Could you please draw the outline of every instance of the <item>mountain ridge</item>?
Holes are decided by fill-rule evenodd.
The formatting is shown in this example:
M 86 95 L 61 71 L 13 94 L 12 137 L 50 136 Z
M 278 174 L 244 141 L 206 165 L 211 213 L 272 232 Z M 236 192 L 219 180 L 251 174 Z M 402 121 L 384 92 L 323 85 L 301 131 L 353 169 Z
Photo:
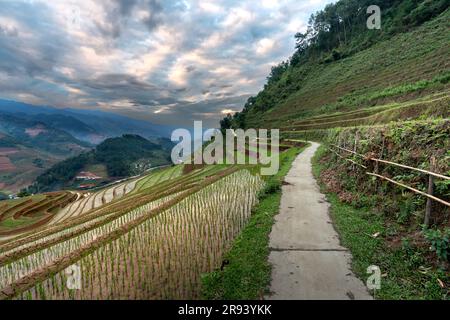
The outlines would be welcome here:
M 15 101 L 0 99 L 0 192 L 9 193 L 15 193 L 21 189 L 28 186 L 40 175 L 58 163 L 68 158 L 74 157 L 111 138 L 120 137 L 126 134 L 134 134 L 142 136 L 158 143 L 169 144 L 159 139 L 170 136 L 172 128 L 165 126 L 156 125 L 146 121 L 142 121 L 111 113 L 95 110 L 59 109 L 46 106 L 37 106 Z
M 139 120 L 110 112 L 94 110 L 67 108 L 57 108 L 46 106 L 33 105 L 16 101 L 0 99 L 0 112 L 15 113 L 23 113 L 30 117 L 31 116 L 41 115 L 64 116 L 80 121 L 93 130 L 100 136 L 104 137 L 104 139 L 129 133 L 132 134 L 138 134 L 147 137 L 169 137 L 173 129 L 169 126 L 159 125 L 147 121 Z M 90 141 L 85 139 L 85 141 L 92 143 L 96 141 Z M 81 133 L 80 137 L 84 137 Z
M 161 138 L 150 141 L 138 135 L 130 134 L 126 134 L 120 137 L 109 138 L 104 141 L 93 149 L 74 157 L 69 158 L 56 164 L 36 178 L 35 182 L 27 188 L 27 193 L 36 193 L 61 190 L 66 189 L 83 188 L 88 185 L 90 187 L 96 187 L 104 185 L 116 180 L 144 173 L 145 171 L 155 167 L 171 164 L 170 153 L 173 145 L 169 139 Z

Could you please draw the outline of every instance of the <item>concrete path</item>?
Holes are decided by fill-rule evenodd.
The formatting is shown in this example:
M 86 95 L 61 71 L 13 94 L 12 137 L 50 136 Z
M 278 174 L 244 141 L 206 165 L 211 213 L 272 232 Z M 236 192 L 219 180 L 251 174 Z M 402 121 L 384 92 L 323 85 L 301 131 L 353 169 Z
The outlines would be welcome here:
M 302 152 L 294 162 L 292 167 L 285 180 L 289 184 L 282 187 L 283 191 L 279 215 L 276 216 L 276 221 L 270 237 L 271 254 L 268 261 L 273 265 L 271 288 L 272 294 L 266 299 L 309 300 L 331 300 L 372 299 L 362 281 L 355 277 L 350 268 L 351 256 L 348 250 L 340 245 L 339 237 L 334 228 L 328 212 L 329 206 L 324 195 L 320 191 L 312 173 L 311 159 L 320 145 L 313 143 L 311 147 Z

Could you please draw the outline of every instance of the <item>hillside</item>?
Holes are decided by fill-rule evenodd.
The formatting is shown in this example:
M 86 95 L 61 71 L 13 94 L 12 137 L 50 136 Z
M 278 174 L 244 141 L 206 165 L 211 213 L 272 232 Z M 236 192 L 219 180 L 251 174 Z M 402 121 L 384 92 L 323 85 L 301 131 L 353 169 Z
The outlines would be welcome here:
M 137 135 L 124 135 L 121 137 L 107 139 L 92 150 L 70 158 L 58 163 L 38 177 L 33 185 L 28 188 L 29 193 L 58 190 L 65 188 L 84 188 L 88 186 L 90 188 L 106 184 L 112 181 L 122 178 L 140 174 L 149 169 L 155 167 L 170 164 L 170 149 L 171 144 L 165 139 L 161 138 L 152 142 Z M 87 178 L 79 178 L 83 176 Z
M 0 100 L 0 202 L 0 300 L 187 300 L 202 299 L 234 301 L 291 299 L 322 300 L 449 300 L 450 294 L 450 2 L 446 0 L 338 0 L 311 16 L 307 30 L 293 35 L 298 43 L 291 57 L 273 68 L 262 91 L 250 98 L 242 110 L 221 120 L 223 134 L 226 129 L 280 128 L 281 140 L 250 137 L 243 150 L 235 144 L 240 138 L 225 139 L 235 147 L 222 154 L 228 159 L 246 158 L 247 164 L 171 163 L 170 154 L 175 144 L 162 137 L 168 128 L 104 112 L 72 109 L 63 110 Z M 39 167 L 39 176 L 14 199 L 7 199 L 1 191 L 8 170 L 26 170 Z M 370 5 L 381 5 L 382 30 L 368 30 L 366 9 Z M 226 18 L 226 35 L 235 25 L 242 27 L 236 16 L 248 17 L 233 6 L 231 18 Z M 214 318 L 214 307 L 192 307 L 192 315 Z M 71 143 L 81 146 L 70 157 L 46 167 L 58 158 L 69 154 Z M 188 305 L 182 302 L 182 306 L 168 311 L 186 318 Z M 277 171 L 265 176 L 262 169 L 276 161 Z M 262 145 L 270 149 L 271 163 L 264 163 Z M 223 313 L 246 314 L 246 309 L 238 306 Z M 112 96 L 119 86 L 115 83 L 102 92 Z M 261 4 L 276 16 L 275 2 Z M 190 154 L 210 149 L 211 140 Z M 204 9 L 214 11 L 221 8 L 208 4 Z M 188 39 L 168 33 L 175 41 Z M 297 3 L 282 10 L 298 10 Z M 218 16 L 209 11 L 215 22 L 220 23 Z M 131 13 L 125 20 L 135 25 Z M 259 32 L 251 20 L 251 32 Z M 263 29 L 264 36 L 270 37 L 269 29 Z M 201 80 L 200 69 L 193 73 Z M 223 39 L 228 46 L 234 39 Z M 239 37 L 246 34 L 238 28 Z M 265 305 L 275 307 L 269 300 Z
M 364 281 L 367 277 L 367 268 L 372 265 L 378 265 L 384 273 L 381 289 L 374 296 L 380 299 L 448 299 L 450 283 L 450 247 L 448 243 L 450 232 L 450 156 L 449 152 L 450 122 L 450 11 L 448 1 L 380 1 L 384 22 L 381 30 L 365 30 L 365 12 L 362 8 L 358 14 L 352 16 L 348 9 L 357 2 L 349 0 L 342 0 L 313 15 L 307 33 L 297 34 L 298 46 L 291 59 L 274 67 L 263 90 L 248 100 L 242 112 L 227 116 L 221 123 L 222 129 L 235 128 L 279 128 L 284 141 L 316 141 L 322 144 L 313 161 L 314 174 L 330 203 L 330 214 L 344 246 L 350 249 L 353 256 L 352 270 Z M 223 290 L 230 290 L 233 298 L 236 292 L 217 281 L 232 276 L 226 272 L 215 275 L 208 289 L 216 296 L 221 296 Z M 364 9 L 366 1 L 358 1 Z
M 431 117 L 447 117 L 449 113 L 450 47 L 447 42 L 450 37 L 450 12 L 448 9 L 435 18 L 404 32 L 399 32 L 388 39 L 374 42 L 370 47 L 353 53 L 349 53 L 332 61 L 326 58 L 333 52 L 325 49 L 315 57 L 303 53 L 301 62 L 297 62 L 296 56 L 300 54 L 298 50 L 289 61 L 281 64 L 273 69 L 264 90 L 254 97 L 250 98 L 243 111 L 227 118 L 222 123 L 222 127 L 267 127 L 280 128 L 285 131 L 363 124 L 385 123 L 393 120 L 414 119 L 422 116 Z M 386 33 L 382 30 L 366 30 L 369 34 Z M 359 43 L 358 38 L 350 43 Z
M 165 126 L 157 125 L 144 121 L 137 120 L 110 113 L 98 111 L 70 109 L 59 109 L 48 107 L 31 105 L 24 103 L 0 99 L 0 191 L 7 194 L 16 193 L 21 189 L 29 185 L 40 175 L 57 163 L 86 151 L 107 139 L 130 133 L 139 135 L 160 142 L 159 138 L 169 136 L 171 129 Z M 96 167 L 101 171 L 101 167 Z
M 0 113 L 0 133 L 7 135 L 15 140 L 15 144 L 19 144 L 57 155 L 76 155 L 92 145 L 78 140 L 65 131 L 52 127 L 41 121 L 28 119 L 8 114 L 4 114 Z M 8 139 L 9 143 L 13 143 L 11 139 Z
M 269 202 L 276 208 L 278 202 L 272 198 L 279 196 L 283 177 L 288 171 L 293 160 L 305 144 L 299 143 L 280 154 L 281 170 L 275 177 L 260 176 L 261 165 L 200 165 L 195 168 L 179 165 L 156 169 L 102 188 L 86 191 L 68 191 L 40 194 L 19 199 L 0 202 L 0 300 L 7 299 L 195 299 L 201 298 L 204 274 L 219 269 L 226 253 L 247 225 L 257 226 L 264 234 L 269 226 L 266 221 L 261 228 L 261 218 L 270 219 L 276 211 L 263 206 L 256 211 L 258 201 Z M 86 276 L 80 290 L 71 290 L 55 284 L 66 279 L 65 270 L 69 264 L 80 266 Z M 99 152 L 104 154 L 123 147 L 132 140 L 138 145 L 134 149 L 149 144 L 138 136 L 126 136 L 104 145 Z M 261 277 L 266 273 L 250 269 L 246 271 Z M 264 239 L 259 239 L 258 247 L 266 245 Z M 23 273 L 14 272 L 24 264 Z M 251 247 L 254 253 L 264 251 L 258 248 Z M 109 270 L 106 279 L 104 270 Z
M 69 157 L 78 155 L 82 152 L 89 150 L 90 144 L 76 139 L 66 131 L 58 129 L 36 119 L 30 119 L 0 112 L 0 192 L 11 193 L 15 193 L 32 183 L 36 177 L 55 164 Z

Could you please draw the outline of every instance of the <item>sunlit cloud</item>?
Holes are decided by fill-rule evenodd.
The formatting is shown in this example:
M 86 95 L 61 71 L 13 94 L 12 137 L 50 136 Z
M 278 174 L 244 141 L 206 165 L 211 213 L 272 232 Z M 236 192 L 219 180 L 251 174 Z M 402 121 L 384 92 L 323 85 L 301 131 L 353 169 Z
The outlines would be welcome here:
M 221 111 L 222 116 L 223 115 L 234 114 L 236 111 L 229 109 L 225 109 Z
M 189 125 L 195 120 L 202 120 L 215 127 L 223 116 L 241 109 L 249 96 L 257 93 L 261 89 L 272 66 L 288 58 L 293 52 L 295 44 L 294 34 L 305 29 L 309 16 L 332 0 L 207 0 L 203 1 L 175 0 L 100 0 L 32 1 L 2 1 L 0 8 L 0 97 L 31 103 L 67 107 L 107 110 L 164 124 Z
M 275 45 L 275 41 L 272 39 L 265 38 L 258 41 L 256 48 L 256 53 L 259 55 L 263 55 L 267 54 L 273 49 Z

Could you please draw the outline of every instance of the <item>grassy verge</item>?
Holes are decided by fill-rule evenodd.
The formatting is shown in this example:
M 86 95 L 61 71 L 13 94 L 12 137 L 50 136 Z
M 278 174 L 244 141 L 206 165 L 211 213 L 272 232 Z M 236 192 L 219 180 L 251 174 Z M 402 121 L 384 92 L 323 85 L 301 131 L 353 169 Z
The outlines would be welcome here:
M 278 214 L 281 197 L 281 187 L 283 179 L 290 169 L 292 164 L 296 157 L 303 149 L 293 148 L 281 154 L 280 159 L 280 169 L 277 175 L 270 177 L 267 182 L 267 186 L 260 195 L 260 203 L 255 209 L 249 222 L 241 234 L 235 241 L 231 249 L 223 259 L 230 263 L 221 270 L 206 274 L 202 278 L 203 285 L 202 294 L 204 299 L 243 300 L 250 300 L 259 299 L 263 297 L 270 282 L 271 272 L 271 267 L 268 262 L 269 250 L 269 237 L 274 221 L 274 216 Z
M 426 257 L 427 251 L 413 250 L 405 243 L 399 248 L 389 247 L 383 238 L 388 232 L 384 215 L 371 208 L 356 208 L 348 204 L 342 203 L 334 193 L 328 193 L 319 178 L 323 193 L 326 193 L 331 206 L 331 214 L 336 228 L 340 235 L 342 244 L 350 250 L 353 256 L 352 268 L 356 275 L 364 281 L 370 276 L 366 272 L 368 266 L 375 265 L 380 267 L 382 274 L 381 290 L 374 293 L 376 299 L 450 299 L 448 288 L 441 288 L 439 281 L 447 284 L 450 276 L 443 270 L 433 268 Z M 320 163 L 320 159 L 327 150 L 321 146 L 313 161 L 313 170 L 315 175 L 318 179 L 325 165 Z

